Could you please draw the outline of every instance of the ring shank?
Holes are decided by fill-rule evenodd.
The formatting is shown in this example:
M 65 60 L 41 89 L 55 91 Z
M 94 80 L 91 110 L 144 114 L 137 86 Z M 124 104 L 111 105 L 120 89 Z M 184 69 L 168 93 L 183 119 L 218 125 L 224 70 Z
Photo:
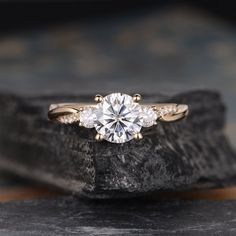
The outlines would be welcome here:
M 150 107 L 159 114 L 158 120 L 160 121 L 167 122 L 171 122 L 179 120 L 184 118 L 188 113 L 188 106 L 184 104 L 166 103 L 155 103 L 151 104 L 140 104 L 142 108 L 143 107 Z M 96 107 L 96 104 L 92 103 L 61 103 L 57 104 L 54 104 L 50 105 L 48 114 L 48 118 L 53 121 L 59 121 L 59 118 L 65 116 L 69 116 L 80 112 L 87 108 L 92 107 Z M 167 113 L 163 112 L 161 116 L 161 112 L 166 110 L 171 110 L 171 112 Z

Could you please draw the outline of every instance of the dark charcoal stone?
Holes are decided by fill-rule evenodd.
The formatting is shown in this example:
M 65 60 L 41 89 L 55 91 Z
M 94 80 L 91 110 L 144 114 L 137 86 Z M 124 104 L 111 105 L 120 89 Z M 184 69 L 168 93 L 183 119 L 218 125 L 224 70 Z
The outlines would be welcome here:
M 173 123 L 159 123 L 156 127 L 144 130 L 144 139 L 140 141 L 133 141 L 120 145 L 103 142 L 98 142 L 94 140 L 95 131 L 83 128 L 76 125 L 63 125 L 52 123 L 46 119 L 48 105 L 52 102 L 71 101 L 88 101 L 88 97 L 65 96 L 61 97 L 56 96 L 40 97 L 21 97 L 5 95 L 0 95 L 0 105 L 2 112 L 0 119 L 0 164 L 1 168 L 17 174 L 55 185 L 66 190 L 96 198 L 107 197 L 126 197 L 148 193 L 156 191 L 190 189 L 200 187 L 208 187 L 226 185 L 235 183 L 236 171 L 236 158 L 223 134 L 225 108 L 218 93 L 209 91 L 195 91 L 187 93 L 183 93 L 168 99 L 155 96 L 145 96 L 147 101 L 157 102 L 162 101 L 182 103 L 187 103 L 190 107 L 190 113 L 187 119 Z
M 14 236 L 23 235 L 25 236 L 48 235 L 52 236 L 57 235 L 78 235 L 82 236 L 107 235 L 127 235 L 131 236 L 138 235 L 142 235 L 146 236 L 153 235 L 236 235 L 236 201 L 184 201 L 161 202 L 141 200 L 143 201 L 126 200 L 125 202 L 90 202 L 78 201 L 70 197 L 66 197 L 58 199 L 29 201 L 0 204 L 0 215 L 1 223 L 0 232 L 1 236 Z

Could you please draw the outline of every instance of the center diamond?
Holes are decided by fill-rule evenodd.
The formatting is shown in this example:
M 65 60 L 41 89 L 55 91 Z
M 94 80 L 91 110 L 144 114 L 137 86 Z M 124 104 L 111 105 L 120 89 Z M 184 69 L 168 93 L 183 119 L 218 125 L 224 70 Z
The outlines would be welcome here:
M 128 95 L 120 93 L 113 93 L 103 98 L 103 101 L 97 105 L 97 109 L 95 111 L 96 118 L 94 126 L 98 133 L 102 135 L 107 141 L 115 143 L 123 143 L 128 141 L 134 138 L 134 135 L 140 132 L 143 122 L 140 116 L 142 109 L 139 104 L 134 102 L 132 97 Z

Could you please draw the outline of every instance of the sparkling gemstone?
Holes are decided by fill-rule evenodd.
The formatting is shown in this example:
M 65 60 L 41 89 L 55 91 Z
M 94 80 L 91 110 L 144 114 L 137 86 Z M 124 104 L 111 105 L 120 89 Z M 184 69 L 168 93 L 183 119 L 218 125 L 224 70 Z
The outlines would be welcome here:
M 81 125 L 87 128 L 92 128 L 94 127 L 94 123 L 96 118 L 94 111 L 94 108 L 88 107 L 89 108 L 85 108 L 81 113 L 80 111 L 80 121 Z
M 75 114 L 66 115 L 59 117 L 58 120 L 59 122 L 67 124 L 71 124 L 79 121 L 79 113 L 73 113 Z
M 167 106 L 165 107 L 161 107 L 157 112 L 157 113 L 159 117 L 175 113 L 176 111 L 176 107 L 174 106 Z
M 156 125 L 156 121 L 158 117 L 156 112 L 150 107 L 145 107 L 142 109 L 142 113 L 141 115 L 143 118 L 143 127 L 149 127 L 154 125 L 155 123 Z
M 115 143 L 123 143 L 133 139 L 135 134 L 140 132 L 143 123 L 141 115 L 142 110 L 141 106 L 137 103 L 134 102 L 132 97 L 128 95 L 120 93 L 113 93 L 103 98 L 103 101 L 97 105 L 97 109 L 95 111 L 96 116 L 95 125 L 94 123 L 95 128 L 99 134 L 103 135 L 104 139 L 110 142 Z

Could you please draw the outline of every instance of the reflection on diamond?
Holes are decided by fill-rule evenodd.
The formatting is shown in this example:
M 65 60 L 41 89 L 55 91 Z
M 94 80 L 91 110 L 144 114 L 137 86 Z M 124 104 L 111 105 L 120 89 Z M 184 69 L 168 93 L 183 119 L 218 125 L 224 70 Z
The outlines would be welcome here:
M 143 127 L 148 127 L 152 126 L 156 124 L 156 121 L 158 117 L 156 112 L 150 107 L 145 107 L 142 109 L 142 113 L 141 115 L 143 118 Z
M 81 125 L 87 128 L 93 128 L 94 126 L 94 122 L 96 118 L 94 111 L 94 109 L 89 107 L 90 108 L 86 108 L 81 112 L 80 113 L 80 121 Z
M 142 110 L 140 105 L 134 102 L 131 96 L 125 94 L 119 93 L 114 93 L 104 97 L 102 102 L 97 105 L 97 109 L 95 111 L 96 119 L 94 125 L 97 132 L 103 135 L 104 139 L 111 142 L 116 143 L 123 143 L 133 139 L 135 133 L 139 133 L 141 129 L 143 121 L 140 115 Z

